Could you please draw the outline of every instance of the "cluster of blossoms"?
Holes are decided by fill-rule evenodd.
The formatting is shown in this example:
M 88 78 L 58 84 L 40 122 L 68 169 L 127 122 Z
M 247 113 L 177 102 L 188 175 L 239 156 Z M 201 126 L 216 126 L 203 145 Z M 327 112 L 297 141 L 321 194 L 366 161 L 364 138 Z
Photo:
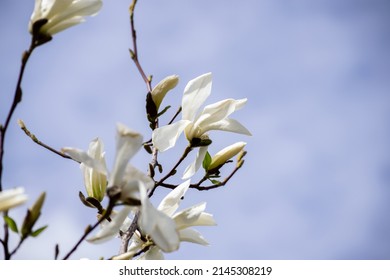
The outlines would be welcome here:
M 118 235 L 120 231 L 125 232 L 130 226 L 132 222 L 128 215 L 134 217 L 139 210 L 138 229 L 133 235 L 132 240 L 126 253 L 116 257 L 120 259 L 131 258 L 141 252 L 146 252 L 140 257 L 146 259 L 159 259 L 163 257 L 162 252 L 171 252 L 178 250 L 181 240 L 204 245 L 208 244 L 201 234 L 190 227 L 197 226 L 210 226 L 216 224 L 211 214 L 204 212 L 207 203 L 201 203 L 176 213 L 182 198 L 190 186 L 191 178 L 200 167 L 206 155 L 209 144 L 204 146 L 193 145 L 194 139 L 208 139 L 207 133 L 212 130 L 220 130 L 250 135 L 249 131 L 237 121 L 227 117 L 245 105 L 246 99 L 238 100 L 228 99 L 206 106 L 198 115 L 197 112 L 211 92 L 211 74 L 207 73 L 196 78 L 188 83 L 184 91 L 182 102 L 182 119 L 175 123 L 155 129 L 153 133 L 152 141 L 153 145 L 158 151 L 163 152 L 174 146 L 180 134 L 184 131 L 189 145 L 199 149 L 195 160 L 185 171 L 183 176 L 184 182 L 174 188 L 161 202 L 156 209 L 149 200 L 148 192 L 155 186 L 156 181 L 136 168 L 128 162 L 143 145 L 143 139 L 141 135 L 118 123 L 117 129 L 116 155 L 111 173 L 107 170 L 103 145 L 100 139 L 93 139 L 87 152 L 73 148 L 62 148 L 64 152 L 81 163 L 81 167 L 88 196 L 94 198 L 100 202 L 106 193 L 110 194 L 111 190 L 115 189 L 119 192 L 118 201 L 125 206 L 118 212 L 114 211 L 110 221 L 103 221 L 100 229 L 89 241 L 95 243 L 103 242 Z M 211 158 L 208 168 L 210 170 L 220 167 L 243 150 L 246 142 L 238 142 L 225 148 Z M 176 85 L 178 80 L 178 76 L 169 76 L 156 86 L 152 92 L 159 107 L 165 94 Z

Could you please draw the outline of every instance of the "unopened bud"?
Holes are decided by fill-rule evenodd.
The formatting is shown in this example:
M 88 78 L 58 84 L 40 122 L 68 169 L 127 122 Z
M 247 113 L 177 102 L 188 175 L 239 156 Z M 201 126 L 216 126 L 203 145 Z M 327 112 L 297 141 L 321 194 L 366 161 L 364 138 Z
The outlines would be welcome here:
M 162 102 L 162 101 L 167 93 L 167 92 L 176 87 L 177 83 L 178 85 L 179 77 L 176 75 L 172 75 L 165 78 L 156 85 L 151 92 L 152 98 L 156 106 L 157 110 Z
M 211 170 L 218 167 L 222 165 L 227 161 L 242 151 L 246 144 L 245 142 L 238 142 L 234 144 L 227 147 L 223 149 L 217 153 L 212 157 L 212 160 L 207 170 Z

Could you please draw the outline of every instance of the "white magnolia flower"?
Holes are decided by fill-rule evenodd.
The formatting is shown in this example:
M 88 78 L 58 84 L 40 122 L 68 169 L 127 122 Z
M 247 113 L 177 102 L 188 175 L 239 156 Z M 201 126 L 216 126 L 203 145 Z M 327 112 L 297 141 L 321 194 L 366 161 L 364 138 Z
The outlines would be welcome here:
M 215 154 L 212 158 L 210 165 L 208 166 L 208 170 L 211 170 L 221 165 L 222 165 L 227 161 L 235 156 L 240 152 L 242 151 L 246 144 L 245 142 L 238 142 L 236 143 L 231 145 L 221 150 Z
M 145 191 L 141 191 L 141 214 L 139 220 L 139 225 L 142 231 L 150 240 L 145 243 L 141 241 L 136 234 L 133 240 L 134 242 L 129 249 L 125 256 L 130 258 L 143 247 L 147 246 L 151 246 L 149 250 L 141 257 L 144 259 L 159 259 L 163 257 L 161 252 L 171 252 L 179 249 L 180 242 L 185 241 L 205 245 L 209 244 L 200 233 L 189 227 L 196 226 L 211 226 L 216 224 L 211 214 L 204 212 L 207 203 L 201 203 L 178 212 L 176 212 L 184 196 L 190 185 L 190 180 L 187 180 L 173 190 L 162 200 L 157 209 L 151 204 Z
M 10 209 L 20 205 L 26 202 L 28 198 L 25 192 L 23 187 L 16 187 L 18 188 L 4 190 L 0 192 L 0 211 L 6 211 Z
M 232 99 L 227 99 L 205 106 L 203 110 L 198 114 L 200 108 L 211 93 L 212 79 L 211 73 L 206 73 L 190 81 L 185 88 L 182 100 L 182 119 L 172 124 L 155 129 L 152 136 L 154 146 L 161 152 L 165 151 L 173 147 L 181 133 L 185 132 L 186 138 L 191 142 L 194 138 L 202 139 L 206 137 L 208 132 L 214 130 L 221 130 L 248 135 L 252 135 L 244 126 L 237 121 L 229 118 L 232 113 L 242 108 L 247 102 L 247 98 L 238 100 Z M 199 168 L 207 151 L 207 146 L 203 146 L 199 148 L 196 160 L 187 168 L 182 179 L 190 178 Z
M 34 9 L 29 24 L 29 29 L 30 33 L 33 33 L 33 24 L 40 20 L 45 19 L 48 21 L 40 27 L 39 34 L 51 36 L 61 31 L 84 21 L 84 17 L 95 15 L 100 9 L 102 5 L 102 0 L 36 0 Z
M 142 146 L 143 138 L 140 134 L 131 130 L 122 124 L 117 124 L 116 147 L 116 155 L 110 175 L 107 169 L 104 159 L 101 155 L 91 156 L 91 154 L 82 150 L 66 147 L 61 150 L 79 162 L 84 166 L 92 169 L 97 174 L 102 174 L 108 177 L 108 188 L 116 186 L 121 188 L 121 200 L 125 202 L 129 200 L 139 200 L 139 185 L 138 181 L 142 181 L 144 186 L 148 189 L 152 187 L 154 183 L 152 179 L 128 163 L 131 158 L 135 155 Z

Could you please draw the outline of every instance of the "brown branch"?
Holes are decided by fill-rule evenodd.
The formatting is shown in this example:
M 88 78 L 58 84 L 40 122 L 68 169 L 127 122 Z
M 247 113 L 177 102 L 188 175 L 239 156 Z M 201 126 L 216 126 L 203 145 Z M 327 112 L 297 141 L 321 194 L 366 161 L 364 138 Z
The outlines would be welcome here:
M 4 125 L 0 125 L 0 191 L 2 191 L 2 180 L 3 166 L 4 146 L 5 136 L 12 117 L 15 111 L 17 106 L 22 100 L 22 90 L 21 85 L 27 63 L 30 57 L 37 45 L 34 37 L 33 36 L 29 49 L 24 52 L 22 57 L 21 66 L 15 90 L 13 102 L 11 106 L 5 121 Z
M 34 134 L 29 131 L 22 120 L 18 120 L 18 123 L 20 127 L 31 140 L 37 144 L 50 151 L 64 158 L 73 160 L 79 163 L 81 163 L 72 158 L 64 153 L 53 148 L 44 143 L 37 138 Z
M 133 49 L 129 49 L 131 57 L 135 64 L 140 74 L 145 82 L 148 92 L 152 92 L 151 81 L 151 79 L 147 77 L 140 63 L 138 55 L 137 40 L 137 36 L 134 23 L 134 11 L 137 1 L 138 0 L 133 0 L 132 4 L 131 4 L 129 9 L 130 15 L 130 20 L 132 39 L 133 45 Z
M 78 241 L 68 253 L 64 256 L 63 260 L 67 260 L 77 249 L 78 247 L 86 238 L 98 225 L 104 221 L 104 220 L 109 219 L 109 217 L 112 212 L 112 211 L 115 204 L 110 198 L 109 204 L 106 211 L 103 214 L 93 226 L 88 226 L 84 233 Z
M 236 165 L 235 169 L 221 182 L 217 184 L 214 184 L 206 186 L 202 186 L 202 183 L 209 179 L 209 174 L 206 173 L 205 175 L 198 183 L 194 184 L 190 184 L 189 188 L 196 189 L 200 191 L 205 191 L 225 186 L 229 181 L 242 166 L 244 162 L 245 161 L 241 161 L 241 163 Z M 170 189 L 174 189 L 178 186 L 174 184 L 162 183 L 158 184 L 162 187 Z

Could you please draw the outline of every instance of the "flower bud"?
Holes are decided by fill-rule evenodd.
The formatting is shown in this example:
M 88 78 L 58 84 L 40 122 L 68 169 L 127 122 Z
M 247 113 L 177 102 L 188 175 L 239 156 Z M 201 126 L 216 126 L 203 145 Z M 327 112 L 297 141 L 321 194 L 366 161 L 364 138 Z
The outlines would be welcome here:
M 207 170 L 211 170 L 218 167 L 222 165 L 227 161 L 238 154 L 238 153 L 242 151 L 246 144 L 245 142 L 238 142 L 225 148 L 220 151 L 213 156 L 210 164 Z
M 154 104 L 155 103 L 157 110 L 158 110 L 161 103 L 168 91 L 169 91 L 174 88 L 178 84 L 179 78 L 177 75 L 172 75 L 167 77 L 158 83 L 153 89 L 151 93 Z

